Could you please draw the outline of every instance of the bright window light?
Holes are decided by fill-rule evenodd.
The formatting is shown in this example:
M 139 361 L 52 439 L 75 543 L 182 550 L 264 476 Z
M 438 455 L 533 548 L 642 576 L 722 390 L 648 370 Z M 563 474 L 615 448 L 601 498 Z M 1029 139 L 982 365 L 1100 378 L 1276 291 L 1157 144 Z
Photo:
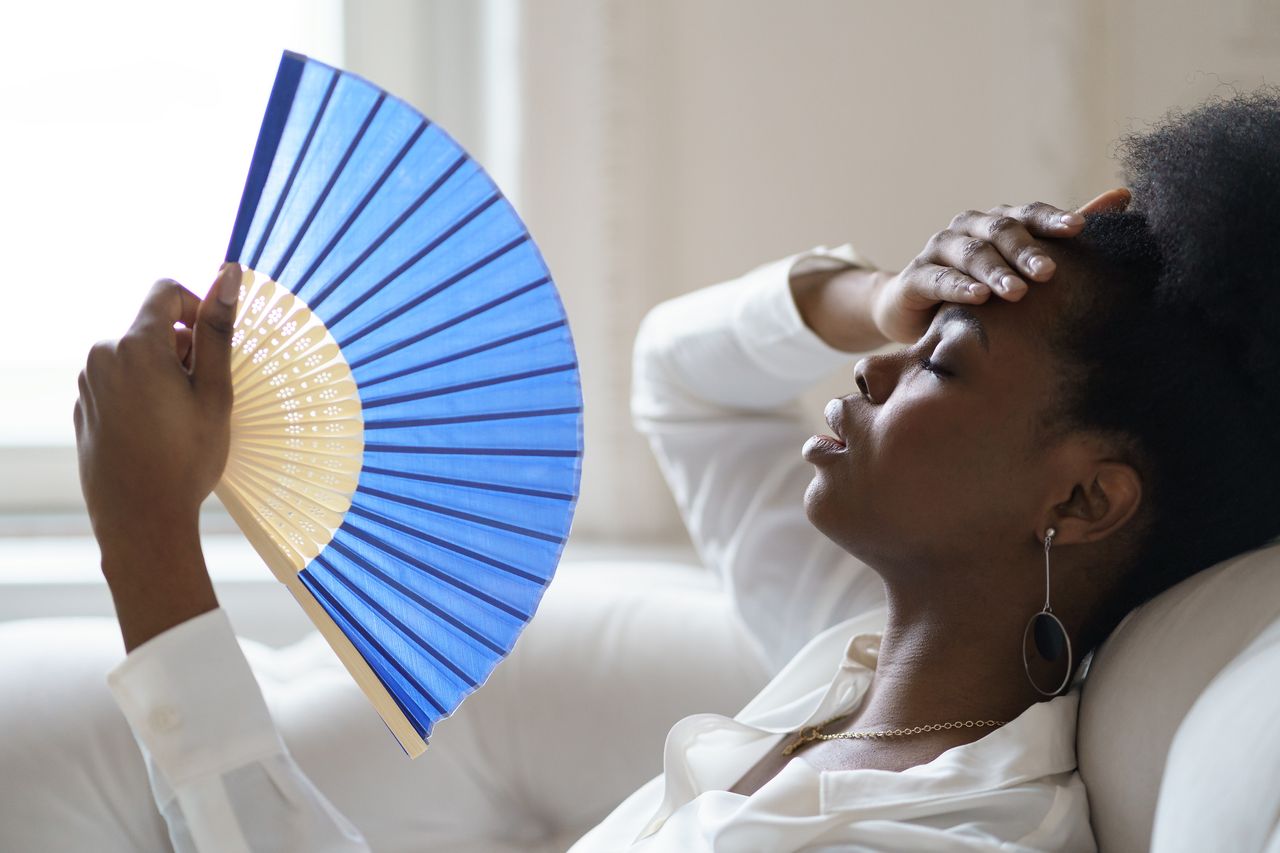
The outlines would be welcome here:
M 77 375 L 96 340 L 119 337 L 128 327 L 154 279 L 170 277 L 203 296 L 222 261 L 261 118 L 282 49 L 293 49 L 332 64 L 342 64 L 342 0 L 220 0 L 216 2 L 29 2 L 7 6 L 0 34 L 0 147 L 4 171 L 0 224 L 5 257 L 0 329 L 0 446 L 73 444 L 72 408 L 77 394 Z

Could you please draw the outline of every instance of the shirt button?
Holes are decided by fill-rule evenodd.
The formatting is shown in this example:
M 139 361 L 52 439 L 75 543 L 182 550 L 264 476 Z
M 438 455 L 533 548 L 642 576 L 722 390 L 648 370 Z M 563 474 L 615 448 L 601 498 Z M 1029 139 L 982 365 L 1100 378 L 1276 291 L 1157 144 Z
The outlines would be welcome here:
M 153 731 L 159 733 L 169 733 L 179 728 L 183 721 L 180 713 L 176 708 L 166 705 L 160 705 L 151 711 L 148 722 Z

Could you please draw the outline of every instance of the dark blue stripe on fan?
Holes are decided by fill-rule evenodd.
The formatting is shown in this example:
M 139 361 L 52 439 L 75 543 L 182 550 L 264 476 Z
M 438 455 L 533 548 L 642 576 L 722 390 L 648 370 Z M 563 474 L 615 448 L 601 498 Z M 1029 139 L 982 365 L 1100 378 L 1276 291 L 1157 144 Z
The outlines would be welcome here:
M 576 450 L 520 448 L 473 448 L 450 446 L 427 446 L 397 445 L 366 443 L 365 448 L 366 453 L 377 452 L 419 454 L 497 456 L 521 456 L 566 458 L 580 456 L 581 452 Z
M 504 562 L 400 523 L 388 517 L 354 504 L 349 510 L 350 512 L 413 537 L 485 564 L 541 586 L 546 583 L 547 579 L 521 569 Z
M 380 316 L 343 340 L 342 345 L 347 346 L 380 329 L 390 319 L 416 307 L 495 260 L 529 239 L 527 232 L 431 288 L 416 296 L 408 302 Z M 404 347 L 422 340 L 440 330 L 477 314 L 530 289 L 533 285 L 527 286 L 454 319 L 443 323 L 380 351 L 377 355 L 382 355 L 392 349 Z M 549 282 L 549 278 L 544 278 L 536 284 Z
M 552 416 L 577 413 L 581 411 L 581 407 L 568 407 L 564 408 L 476 414 L 430 418 L 417 418 L 364 421 L 365 431 L 384 429 L 419 427 L 482 422 L 501 420 Z
M 351 364 L 353 369 L 420 342 L 442 331 L 488 311 L 550 282 L 550 278 L 545 276 L 535 281 L 529 283 L 422 331 L 379 350 Z M 422 297 L 405 306 L 400 310 L 408 310 L 474 271 L 477 267 L 473 267 Z M 381 319 L 366 326 L 364 330 L 348 338 L 344 343 L 349 344 L 370 332 L 376 331 L 386 319 Z M 513 243 L 523 242 L 527 237 Z
M 397 717 L 400 713 L 423 739 L 492 673 L 534 615 L 561 558 L 581 484 L 583 399 L 569 322 L 534 239 L 480 164 L 407 104 L 339 70 L 296 56 L 297 76 L 283 108 L 271 154 L 259 168 L 263 181 L 248 214 L 236 259 L 260 267 L 310 306 L 344 352 L 362 399 L 364 467 L 339 531 L 298 579 L 349 640 L 334 643 L 368 660 L 352 669 L 376 678 L 389 728 L 409 739 Z M 316 452 L 336 459 L 339 443 L 316 441 Z M 248 402 L 259 418 L 267 395 Z
M 436 484 L 537 497 L 565 501 L 574 501 L 574 496 L 570 494 L 476 481 L 438 476 L 407 471 L 386 469 L 370 466 L 364 466 L 363 471 L 373 474 L 403 479 L 408 479 Z
M 507 654 L 500 645 L 489 639 L 389 575 L 339 542 L 335 540 L 328 545 L 349 559 L 366 572 L 375 577 L 400 594 L 426 610 L 498 655 Z
M 262 233 L 257 246 L 248 266 L 256 269 L 262 254 L 270 238 L 273 229 L 287 199 L 293 184 L 302 166 L 321 120 L 325 113 L 340 76 L 339 72 L 335 69 L 318 108 L 299 152 L 295 159 L 287 179 Z
M 502 530 L 524 536 L 558 544 L 563 541 L 563 537 L 511 524 L 494 519 L 395 494 L 372 488 L 362 484 L 356 488 L 356 494 L 366 494 L 396 503 Z
M 319 582 L 304 569 L 299 575 L 303 582 L 316 598 L 332 613 L 336 613 L 368 644 L 380 652 L 388 663 L 409 683 L 418 686 L 417 680 L 407 673 L 381 646 Z M 371 668 L 398 707 L 420 737 L 426 738 L 430 731 L 419 723 L 413 711 L 407 707 L 400 695 L 400 690 L 373 667 L 370 661 Z M 442 715 L 449 713 L 423 690 L 423 697 Z
M 362 251 L 360 255 L 310 300 L 309 305 L 313 312 L 348 276 L 357 269 L 409 218 L 467 161 L 466 155 L 460 155 L 450 167 L 376 238 Z
M 277 151 L 307 58 L 287 50 L 282 57 L 265 112 L 259 135 L 255 147 L 225 260 L 238 262 Z
M 386 97 L 386 92 L 380 92 L 377 98 L 333 172 L 293 239 L 270 276 L 273 280 L 278 281 L 289 261 L 305 236 L 312 223 L 359 145 Z
M 289 289 L 295 296 L 308 281 L 345 235 L 355 221 L 409 152 L 430 124 L 427 120 L 423 119 L 390 163 L 352 211 L 304 273 Z
M 451 586 L 492 607 L 527 622 L 531 616 L 451 575 L 411 555 L 396 548 L 385 541 L 375 538 L 369 533 L 349 524 L 343 524 L 343 530 L 378 550 L 444 582 Z M 506 654 L 500 646 L 464 624 L 364 559 L 335 538 L 328 546 L 334 548 L 405 595 L 499 654 Z
M 366 410 L 388 405 L 446 395 L 453 393 L 517 381 L 572 370 L 577 366 L 574 362 L 545 368 L 483 379 L 440 388 L 394 395 L 369 400 L 362 402 L 362 408 Z
M 423 248 L 406 260 L 389 274 L 375 284 L 363 290 L 362 294 L 327 320 L 326 324 L 331 332 L 341 321 L 409 269 L 415 265 L 473 220 L 501 197 L 496 193 L 452 224 Z M 345 337 L 338 343 L 345 347 L 351 341 Z
M 401 635 L 421 649 L 444 666 L 468 686 L 473 689 L 479 686 L 478 682 L 449 659 L 424 638 L 422 638 L 358 586 L 342 574 L 330 569 L 333 575 L 340 582 L 367 606 L 379 614 L 387 622 L 395 627 Z M 425 690 L 423 696 L 427 696 L 434 706 L 441 707 Z
M 565 319 L 540 326 L 461 351 L 425 362 L 421 364 L 401 369 L 374 379 L 366 380 L 360 383 L 361 390 L 366 390 L 374 385 L 402 377 L 409 374 L 459 360 L 565 326 Z M 350 364 L 353 370 L 371 362 L 371 358 L 364 358 Z M 394 351 L 389 349 L 384 351 L 384 355 Z

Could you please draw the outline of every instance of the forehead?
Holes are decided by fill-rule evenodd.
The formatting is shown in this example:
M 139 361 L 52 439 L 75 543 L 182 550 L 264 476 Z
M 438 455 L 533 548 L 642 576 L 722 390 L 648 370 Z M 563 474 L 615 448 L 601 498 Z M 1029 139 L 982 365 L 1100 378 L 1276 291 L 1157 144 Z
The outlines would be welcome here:
M 934 327 L 953 322 L 971 325 L 980 325 L 991 354 L 998 357 L 1029 348 L 1046 349 L 1051 334 L 1072 302 L 1070 290 L 1075 284 L 1075 272 L 1070 265 L 1059 264 L 1052 278 L 1044 282 L 1028 282 L 1028 290 L 1015 302 L 993 293 L 981 304 L 965 304 L 966 311 L 959 311 L 955 302 L 940 305 L 933 319 Z
M 1028 282 L 1028 289 L 1018 301 L 1010 301 L 993 293 L 983 303 L 964 305 L 985 330 L 989 347 L 984 351 L 975 334 L 972 339 L 970 356 L 966 356 L 965 363 L 977 366 L 969 376 L 983 388 L 999 388 L 1001 404 L 992 408 L 1007 415 L 1009 406 L 1038 408 L 1055 395 L 1062 378 L 1051 345 L 1064 311 L 1070 310 L 1069 289 L 1077 283 L 1070 266 L 1061 263 L 1047 282 Z M 956 331 L 967 337 L 973 333 L 963 328 L 964 321 L 947 312 L 950 303 L 943 303 L 935 312 L 932 329 L 939 331 L 956 323 Z M 988 405 L 996 402 L 988 397 Z

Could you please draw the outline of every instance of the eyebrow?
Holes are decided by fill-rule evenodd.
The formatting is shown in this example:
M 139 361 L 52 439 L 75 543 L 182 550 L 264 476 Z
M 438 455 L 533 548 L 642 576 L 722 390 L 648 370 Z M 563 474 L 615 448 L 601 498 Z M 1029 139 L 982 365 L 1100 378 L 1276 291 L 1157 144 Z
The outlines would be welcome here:
M 989 341 L 985 327 L 977 315 L 964 305 L 956 303 L 949 303 L 937 316 L 938 323 L 943 324 L 955 320 L 962 322 L 969 328 L 976 333 L 984 350 L 989 353 Z

